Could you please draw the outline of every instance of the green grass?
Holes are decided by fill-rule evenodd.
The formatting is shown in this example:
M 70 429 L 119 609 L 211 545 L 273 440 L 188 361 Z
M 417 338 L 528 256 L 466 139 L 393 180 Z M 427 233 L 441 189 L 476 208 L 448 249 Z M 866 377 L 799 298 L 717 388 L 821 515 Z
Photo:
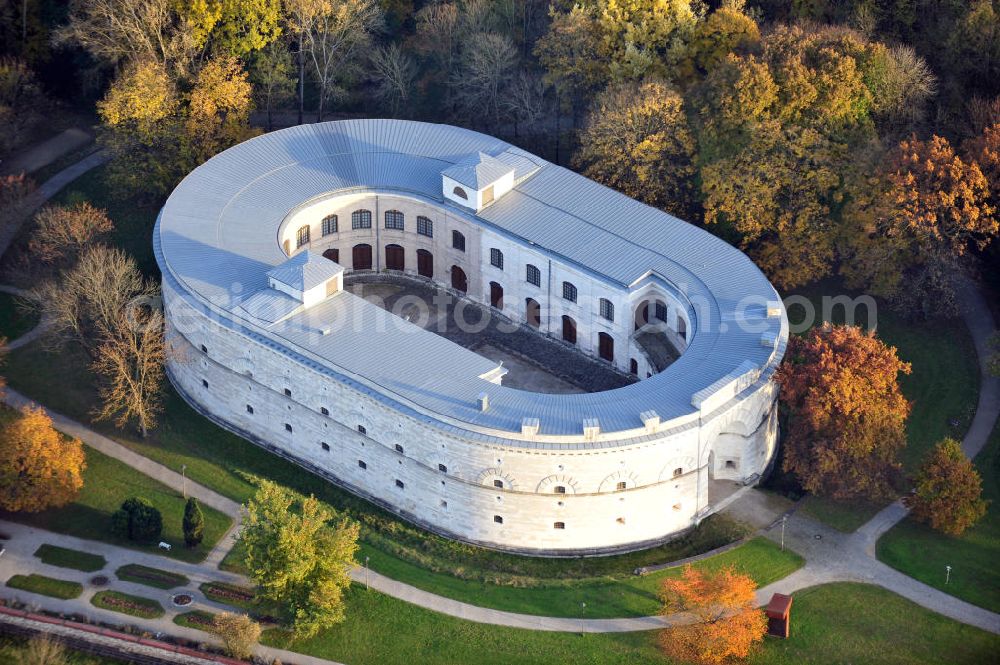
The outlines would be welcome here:
M 347 594 L 348 609 L 345 622 L 309 640 L 290 641 L 286 634 L 274 630 L 265 632 L 262 642 L 353 665 L 407 665 L 416 662 L 426 665 L 477 662 L 486 654 L 495 662 L 544 665 L 569 662 L 586 664 L 661 665 L 666 662 L 655 648 L 655 632 L 595 634 L 559 633 L 502 628 L 447 617 L 354 585 Z M 1000 641 L 997 636 L 943 617 L 876 586 L 844 583 L 826 585 L 797 592 L 792 610 L 792 637 L 787 641 L 768 639 L 748 661 L 755 665 L 831 664 L 970 665 L 992 662 Z
M 83 587 L 81 583 L 48 577 L 37 574 L 15 575 L 7 581 L 7 586 L 12 588 L 31 592 L 65 600 L 79 597 L 82 593 Z
M 16 339 L 32 329 L 39 323 L 39 315 L 31 310 L 25 310 L 22 305 L 23 301 L 19 298 L 8 293 L 0 292 L 0 338 L 4 338 L 10 341 Z
M 42 544 L 33 555 L 40 559 L 43 563 L 54 566 L 73 569 L 85 572 L 95 572 L 103 569 L 106 564 L 106 559 L 102 556 L 47 544 Z
M 977 404 L 979 387 L 979 370 L 974 346 L 968 330 L 961 319 L 951 319 L 928 321 L 909 321 L 892 312 L 885 303 L 878 303 L 876 320 L 871 323 L 865 308 L 859 308 L 856 324 L 868 327 L 874 322 L 879 339 L 897 348 L 899 357 L 912 365 L 911 375 L 900 375 L 901 390 L 913 406 L 907 422 L 907 445 L 900 456 L 905 471 L 912 473 L 935 443 L 946 436 L 961 439 L 968 427 Z M 802 508 L 806 513 L 842 531 L 853 531 L 869 519 L 889 502 L 839 502 L 821 497 L 810 497 Z M 846 290 L 837 279 L 821 281 L 798 290 L 795 295 L 806 296 L 814 306 L 818 323 L 822 316 L 822 297 L 843 294 L 853 297 L 859 294 Z M 803 320 L 804 310 L 801 305 L 789 307 L 789 321 L 794 325 Z M 835 323 L 845 323 L 844 307 L 835 307 L 830 318 Z
M 128 564 L 118 568 L 115 572 L 116 576 L 121 580 L 167 590 L 187 585 L 190 581 L 186 576 L 158 569 L 136 564 Z
M 518 556 L 462 544 L 428 533 L 218 427 L 192 410 L 169 386 L 165 386 L 165 411 L 160 426 L 144 440 L 129 431 L 119 431 L 105 423 L 92 423 L 92 427 L 137 452 L 179 472 L 184 464 L 189 478 L 237 501 L 244 502 L 255 491 L 245 474 L 255 474 L 319 498 L 335 510 L 357 519 L 362 525 L 360 557 L 371 556 L 373 569 L 384 571 L 430 571 L 474 582 L 513 586 L 544 586 L 552 580 L 628 575 L 637 567 L 671 561 L 705 552 L 738 539 L 748 532 L 745 528 L 717 515 L 709 518 L 687 536 L 659 547 L 620 556 L 583 558 L 569 560 Z M 70 345 L 53 354 L 33 344 L 10 353 L 7 360 L 7 380 L 15 388 L 58 411 L 85 422 L 97 398 L 83 352 Z M 470 585 L 466 593 L 471 599 L 479 596 L 478 586 Z
M 231 525 L 231 520 L 224 514 L 207 506 L 202 506 L 205 519 L 204 542 L 196 548 L 189 548 L 184 544 L 182 522 L 185 500 L 179 492 L 90 447 L 86 447 L 87 468 L 84 473 L 84 486 L 76 500 L 67 506 L 31 514 L 21 513 L 0 513 L 2 517 L 52 531 L 126 547 L 190 562 L 200 562 Z M 120 507 L 123 501 L 132 496 L 146 497 L 161 513 L 163 518 L 162 540 L 172 545 L 170 552 L 159 549 L 156 544 L 143 545 L 118 538 L 110 533 L 110 515 Z
M 99 608 L 146 619 L 155 619 L 164 615 L 164 610 L 160 603 L 151 599 L 110 590 L 105 590 L 97 593 L 91 599 L 91 604 Z
M 173 619 L 174 623 L 179 626 L 190 628 L 207 632 L 211 632 L 211 627 L 215 614 L 201 610 L 196 610 L 176 615 Z
M 29 651 L 29 641 L 23 638 L 6 635 L 0 635 L 0 663 L 13 664 L 26 662 Z M 59 665 L 126 665 L 125 661 L 96 656 L 77 651 L 66 650 L 66 661 L 60 661 Z
M 1000 559 L 1000 422 L 995 427 L 986 446 L 974 460 L 983 480 L 983 496 L 991 502 L 986 515 L 981 522 L 958 537 L 944 535 L 910 519 L 902 521 L 881 537 L 877 544 L 877 555 L 880 560 L 912 577 L 957 597 L 995 612 L 1000 612 L 1000 570 L 996 564 Z M 945 585 L 946 572 L 944 568 L 952 565 L 950 581 Z

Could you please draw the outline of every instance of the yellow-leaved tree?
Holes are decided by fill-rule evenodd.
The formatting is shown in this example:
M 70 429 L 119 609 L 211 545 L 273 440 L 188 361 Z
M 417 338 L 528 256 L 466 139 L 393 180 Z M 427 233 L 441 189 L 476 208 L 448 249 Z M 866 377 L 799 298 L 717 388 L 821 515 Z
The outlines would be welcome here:
M 0 429 L 0 509 L 15 512 L 37 512 L 50 508 L 63 506 L 73 501 L 84 484 L 82 474 L 86 466 L 82 443 L 77 439 L 64 437 L 54 429 L 51 418 L 39 407 L 26 407 Z

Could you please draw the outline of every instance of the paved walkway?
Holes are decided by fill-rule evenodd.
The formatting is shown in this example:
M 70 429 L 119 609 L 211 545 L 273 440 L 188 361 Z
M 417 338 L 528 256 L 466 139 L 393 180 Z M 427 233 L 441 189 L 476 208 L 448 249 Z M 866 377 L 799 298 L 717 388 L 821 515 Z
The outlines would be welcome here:
M 93 140 L 93 136 L 82 129 L 76 127 L 67 129 L 47 140 L 26 149 L 16 154 L 2 163 L 0 171 L 5 174 L 33 173 L 47 166 L 65 155 L 89 145 Z
M 37 325 L 29 331 L 14 340 L 9 340 L 3 349 L 7 351 L 15 350 L 32 342 L 43 334 L 49 323 L 43 320 Z M 0 292 L 7 293 L 28 300 L 32 299 L 28 291 L 13 286 L 0 284 Z

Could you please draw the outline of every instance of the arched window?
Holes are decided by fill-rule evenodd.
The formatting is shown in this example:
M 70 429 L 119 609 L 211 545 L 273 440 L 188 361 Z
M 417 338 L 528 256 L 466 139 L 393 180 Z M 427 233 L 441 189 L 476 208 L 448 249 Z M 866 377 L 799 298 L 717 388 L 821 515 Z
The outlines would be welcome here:
M 502 285 L 496 282 L 490 282 L 490 303 L 492 307 L 501 310 L 503 309 L 503 295 L 504 291 Z
M 417 234 L 429 237 L 433 237 L 433 222 L 429 218 L 422 216 L 417 216 Z
M 525 318 L 528 325 L 536 329 L 540 327 L 541 315 L 540 304 L 532 298 L 526 298 L 525 314 Z
M 564 315 L 562 318 L 562 339 L 571 344 L 575 345 L 577 341 L 577 332 L 575 320 L 571 317 Z
M 352 213 L 352 230 L 365 229 L 371 229 L 371 211 L 367 210 L 357 210 Z
M 541 278 L 541 274 L 539 268 L 533 265 L 529 264 L 526 267 L 526 281 L 535 286 L 540 286 Z
M 461 232 L 457 231 L 452 231 L 452 247 L 457 250 L 464 252 L 466 251 L 466 241 L 465 237 Z
M 564 281 L 562 286 L 563 292 L 563 298 L 574 303 L 577 302 L 578 294 L 577 287 L 568 281 Z
M 638 376 L 639 371 L 638 368 L 638 363 L 636 359 L 632 358 L 630 361 L 630 370 L 631 374 Z
M 310 241 L 310 227 L 307 225 L 300 227 L 297 231 L 297 241 L 296 248 L 299 248 L 309 243 Z
M 322 219 L 322 236 L 330 235 L 338 232 L 338 219 L 337 215 L 328 215 Z
M 385 246 L 385 255 L 386 269 L 390 270 L 401 271 L 405 271 L 405 252 L 403 247 L 397 244 L 389 244 Z
M 387 210 L 384 215 L 385 228 L 391 230 L 404 230 L 404 215 L 401 211 L 395 210 Z
M 464 200 L 468 200 L 468 196 L 463 188 L 456 186 L 453 190 L 453 194 L 458 197 Z
M 612 321 L 614 320 L 614 306 L 612 302 L 602 297 L 599 302 L 600 316 L 605 319 Z
M 611 335 L 601 331 L 598 335 L 598 343 L 599 357 L 604 360 L 611 362 L 614 362 L 614 341 Z
M 503 255 L 502 251 L 496 248 L 491 248 L 490 253 L 490 259 L 491 265 L 498 268 L 498 269 L 503 270 L 504 263 L 503 260 Z

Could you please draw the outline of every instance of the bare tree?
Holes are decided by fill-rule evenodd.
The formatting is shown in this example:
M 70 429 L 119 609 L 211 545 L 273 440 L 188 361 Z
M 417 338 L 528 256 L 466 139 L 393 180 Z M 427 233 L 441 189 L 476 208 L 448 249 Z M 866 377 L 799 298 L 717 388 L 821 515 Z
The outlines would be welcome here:
M 304 48 L 312 63 L 319 92 L 317 120 L 322 122 L 327 102 L 345 94 L 342 83 L 355 79 L 359 72 L 359 57 L 363 48 L 369 44 L 373 33 L 381 28 L 383 17 L 379 4 L 374 0 L 325 0 L 318 12 L 309 16 L 311 25 L 309 30 L 302 33 Z
M 480 117 L 492 119 L 495 123 L 499 123 L 501 110 L 500 101 L 501 95 L 511 80 L 517 60 L 516 51 L 510 39 L 505 35 L 494 33 L 483 33 L 468 39 L 462 53 L 463 58 L 462 67 L 455 72 L 453 79 L 456 91 L 460 93 L 457 101 L 468 118 Z
M 132 419 L 137 423 L 141 436 L 145 437 L 150 429 L 155 426 L 158 415 L 162 412 L 162 387 L 166 349 L 164 338 L 164 317 L 156 301 L 150 302 L 135 302 L 119 311 L 115 319 L 99 324 L 99 334 L 102 341 L 91 367 L 104 379 L 99 389 L 102 405 L 94 414 L 99 419 L 114 419 L 116 426 L 123 427 Z
M 454 3 L 440 2 L 426 5 L 416 13 L 416 35 L 415 44 L 417 52 L 431 61 L 431 70 L 439 75 L 444 83 L 445 95 L 442 107 L 451 109 L 452 103 L 452 78 L 461 43 L 460 34 L 460 18 L 458 6 Z
M 65 665 L 68 661 L 68 654 L 65 646 L 46 635 L 38 635 L 30 640 L 20 658 L 21 665 Z
M 291 54 L 282 41 L 274 40 L 266 47 L 255 54 L 250 71 L 250 77 L 253 84 L 253 93 L 257 107 L 265 110 L 267 117 L 267 131 L 271 130 L 273 125 L 272 118 L 273 108 L 293 98 L 295 94 L 295 82 L 292 76 L 292 67 Z
M 29 248 L 32 258 L 48 263 L 52 263 L 68 257 L 74 257 L 98 237 L 113 230 L 114 226 L 105 210 L 99 209 L 87 202 L 81 202 L 69 207 L 57 206 L 46 206 L 35 215 L 36 228 L 29 242 Z
M 180 36 L 173 30 L 174 24 L 173 0 L 75 0 L 71 3 L 68 24 L 55 33 L 57 43 L 77 43 L 99 61 L 111 66 L 127 60 L 152 60 L 166 65 L 177 49 L 177 40 Z
M 514 136 L 518 136 L 520 127 L 530 131 L 534 130 L 538 122 L 549 116 L 554 110 L 553 99 L 548 93 L 549 88 L 541 75 L 535 73 L 522 71 L 516 76 L 501 100 L 501 109 L 514 120 Z
M 392 116 L 409 115 L 407 104 L 409 102 L 416 74 L 416 66 L 412 58 L 400 48 L 397 44 L 393 43 L 386 47 L 379 47 L 374 50 L 371 57 L 372 71 L 371 77 L 375 84 L 375 94 L 379 101 L 388 106 Z

